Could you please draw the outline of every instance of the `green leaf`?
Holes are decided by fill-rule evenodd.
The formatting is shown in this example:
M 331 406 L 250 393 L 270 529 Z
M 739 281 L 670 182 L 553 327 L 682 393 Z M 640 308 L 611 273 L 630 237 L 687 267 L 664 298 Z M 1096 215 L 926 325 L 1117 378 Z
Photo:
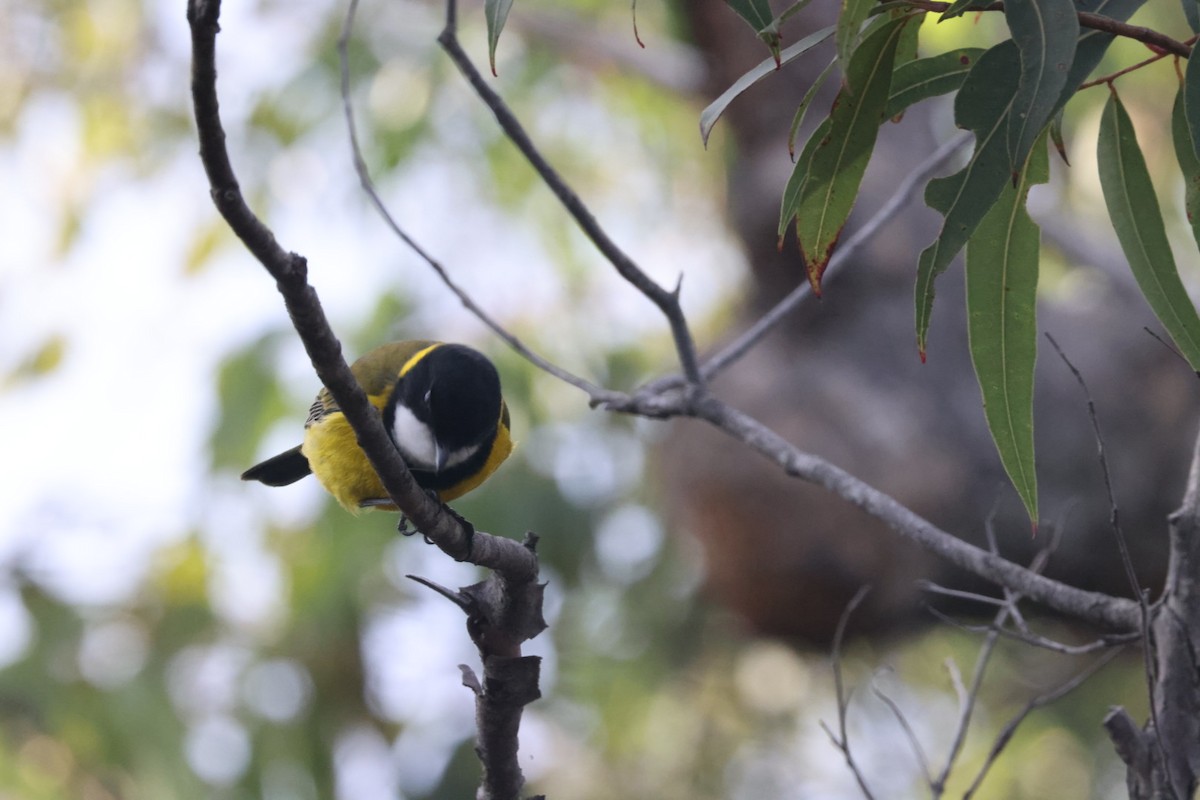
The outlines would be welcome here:
M 795 163 L 795 141 L 797 133 L 811 104 L 820 88 L 828 77 L 836 63 L 836 58 L 825 67 L 805 93 L 798 106 L 789 129 L 788 142 L 788 151 L 791 158 Z M 788 219 L 782 222 L 780 232 L 781 233 L 791 218 L 790 214 Z
M 1065 145 L 1063 134 L 1063 110 L 1059 109 L 1052 120 L 1048 130 L 1050 139 L 1059 155 L 1064 163 L 1069 166 L 1070 164 Z
M 782 51 L 779 64 L 772 58 L 768 58 L 744 74 L 701 112 L 700 119 L 700 133 L 705 147 L 715 124 L 731 102 L 750 87 L 766 76 L 776 71 L 782 64 L 786 64 L 815 47 L 829 37 L 834 31 L 834 26 L 828 26 L 805 37 Z
M 773 29 L 774 16 L 771 10 L 768 0 L 726 0 L 726 4 L 747 22 L 759 37 L 767 45 L 778 65 L 780 57 L 780 39 L 778 31 Z
M 1184 75 L 1183 94 L 1185 118 L 1187 123 L 1194 152 L 1200 157 L 1200 49 L 1200 40 L 1193 46 Z
M 777 36 L 780 34 L 782 24 L 788 19 L 803 10 L 812 0 L 798 0 L 782 12 L 774 17 L 768 25 L 758 32 L 760 37 L 766 34 L 773 34 Z
M 980 48 L 963 48 L 927 58 L 914 60 L 897 68 L 892 77 L 890 95 L 885 113 L 886 118 L 894 118 L 910 106 L 924 99 L 958 90 L 962 85 L 968 73 L 985 51 Z
M 1079 25 L 1073 0 L 1006 0 L 1005 16 L 1014 40 L 1020 52 L 1021 69 L 1018 87 L 1009 118 L 1008 147 L 1010 167 L 1014 178 L 1025 163 L 1034 143 L 1057 111 L 1073 60 L 1079 34 Z
M 1200 2 L 1197 0 L 1182 0 L 1182 5 L 1186 20 L 1193 33 L 1200 32 Z
M 819 145 L 827 139 L 830 126 L 830 118 L 826 117 L 814 130 L 807 141 L 799 157 L 796 161 L 783 194 L 778 234 L 781 242 L 788 225 L 795 219 L 801 195 L 810 171 L 813 155 Z
M 895 62 L 897 66 L 908 64 L 917 58 L 920 38 L 920 33 L 925 16 L 925 11 L 912 15 L 912 21 L 903 29 L 897 48 Z
M 916 325 L 919 354 L 924 362 L 926 337 L 934 298 L 934 280 L 947 268 L 999 194 L 1011 171 L 1005 168 L 1008 162 L 1007 133 L 1008 117 L 1017 88 L 1020 65 L 1017 48 L 1011 40 L 987 50 L 969 74 L 956 98 L 955 113 L 957 126 L 976 131 L 975 151 L 967 167 L 955 175 L 930 182 L 926 192 L 926 203 L 947 215 L 937 240 L 920 255 L 916 290 Z M 1054 114 L 1068 102 L 1079 86 L 1096 67 L 1113 39 L 1113 34 L 1089 28 L 1079 36 L 1070 70 L 1055 107 Z M 1079 10 L 1100 14 L 1118 21 L 1127 20 L 1145 0 L 1079 0 Z
M 951 263 L 1010 180 L 1006 139 L 1008 117 L 1017 88 L 1019 57 L 1015 44 L 1010 40 L 988 49 L 969 73 L 955 100 L 955 118 L 957 126 L 976 132 L 975 152 L 967 166 L 956 174 L 931 181 L 926 189 L 925 200 L 928 205 L 944 214 L 945 221 L 937 239 L 920 254 L 915 296 L 917 337 L 920 357 L 924 362 L 926 338 L 934 296 L 934 281 Z
M 1182 89 L 1177 95 L 1174 105 L 1172 120 L 1172 130 L 1174 146 L 1184 183 L 1185 193 L 1185 210 L 1196 242 L 1200 247 L 1200 161 L 1193 148 L 1184 111 L 1183 93 Z
M 844 76 L 849 80 L 850 62 L 858 40 L 859 31 L 869 15 L 872 8 L 875 4 L 875 0 L 842 0 L 842 8 L 838 19 L 836 36 L 837 56 L 839 66 Z
M 1048 160 L 1043 138 L 1035 144 L 1016 186 L 1006 186 L 992 209 L 987 213 L 968 242 L 966 261 L 966 292 L 970 354 L 981 391 L 987 423 L 1003 465 L 1035 526 L 1039 516 L 1033 437 L 1033 386 L 1037 345 L 1036 302 L 1040 241 L 1040 231 L 1024 209 L 1030 186 L 1049 181 Z
M 1098 163 L 1101 186 L 1113 225 L 1137 283 L 1155 314 L 1193 369 L 1200 370 L 1200 319 L 1179 277 L 1167 237 L 1160 209 L 1132 123 L 1117 95 L 1113 91 L 1102 115 L 1098 146 Z
M 495 53 L 500 34 L 506 22 L 513 0 L 485 0 L 484 9 L 488 33 L 489 63 L 493 76 L 496 76 Z
M 858 193 L 862 177 L 873 150 L 888 98 L 896 48 L 900 35 L 909 19 L 891 20 L 865 39 L 854 53 L 847 76 L 859 88 L 852 94 L 845 86 L 839 93 L 830 114 L 828 131 L 812 151 L 811 160 L 796 206 L 797 234 L 809 277 L 815 293 L 819 294 L 821 277 Z

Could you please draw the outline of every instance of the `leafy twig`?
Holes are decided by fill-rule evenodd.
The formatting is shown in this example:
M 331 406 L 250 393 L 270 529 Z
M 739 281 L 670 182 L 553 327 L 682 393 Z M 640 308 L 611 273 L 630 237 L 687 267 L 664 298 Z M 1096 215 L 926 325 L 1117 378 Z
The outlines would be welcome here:
M 1079 11 L 1077 15 L 1080 26 L 1140 41 L 1156 49 L 1168 52 L 1185 58 L 1190 55 L 1190 48 L 1185 44 L 1157 31 L 1140 26 L 1132 25 L 1095 13 Z M 910 6 L 934 12 L 944 12 L 950 8 L 952 4 L 936 0 L 905 0 Z M 971 11 L 1004 11 L 1004 2 L 993 2 L 984 6 L 971 7 Z

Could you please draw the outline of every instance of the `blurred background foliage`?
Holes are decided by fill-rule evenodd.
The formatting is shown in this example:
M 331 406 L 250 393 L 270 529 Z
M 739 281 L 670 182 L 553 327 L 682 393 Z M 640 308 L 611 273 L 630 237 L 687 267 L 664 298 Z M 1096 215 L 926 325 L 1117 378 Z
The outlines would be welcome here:
M 477 577 L 416 539 L 397 538 L 390 515 L 347 516 L 310 484 L 278 490 L 240 484 L 235 476 L 256 458 L 295 442 L 316 384 L 269 281 L 216 218 L 197 162 L 188 102 L 188 40 L 182 0 L 16 0 L 0 6 L 0 270 L 0 406 L 14 431 L 4 447 L 0 537 L 0 797 L 33 800 L 139 798 L 457 798 L 473 796 L 472 702 L 455 665 L 475 660 L 458 611 L 404 577 L 411 573 L 454 587 Z M 753 636 L 742 622 L 705 598 L 700 551 L 661 516 L 654 446 L 663 426 L 589 411 L 583 396 L 534 370 L 490 336 L 381 225 L 356 187 L 341 115 L 336 48 L 343 5 L 262 0 L 226 4 L 219 50 L 221 100 L 236 165 L 250 201 L 289 247 L 310 257 L 313 280 L 350 355 L 389 339 L 423 336 L 468 340 L 490 352 L 502 374 L 520 449 L 495 479 L 455 507 L 483 529 L 518 538 L 527 529 L 540 534 L 551 629 L 534 644 L 544 659 L 543 699 L 527 711 L 521 760 L 535 789 L 560 798 L 856 797 L 853 779 L 817 723 L 837 720 L 827 654 Z M 350 49 L 353 91 L 366 157 L 397 217 L 512 331 L 552 360 L 623 389 L 671 367 L 669 339 L 648 304 L 624 287 L 567 220 L 435 47 L 441 12 L 436 3 L 365 1 Z M 704 344 L 726 330 L 747 271 L 725 220 L 723 168 L 731 145 L 720 132 L 706 154 L 696 136 L 700 63 L 671 4 L 640 2 L 637 15 L 645 52 L 634 45 L 627 3 L 518 2 L 499 50 L 499 89 L 602 221 L 663 282 L 686 273 L 684 298 Z M 945 659 L 969 675 L 980 637 L 938 626 L 920 635 L 852 643 L 847 654 L 853 744 L 882 797 L 921 796 L 923 781 L 907 741 L 873 686 L 901 705 L 936 766 L 959 714 Z M 1144 706 L 1140 661 L 1134 655 L 1027 722 L 980 797 L 1121 797 L 1123 777 L 1097 724 L 1108 703 Z M 1084 664 L 1002 643 L 952 787 L 964 790 L 1001 725 L 1031 697 L 1061 682 Z M 939 49 L 996 36 L 995 18 L 925 28 L 924 46 Z M 1175 77 L 1166 63 L 1135 78 L 1142 113 L 1166 114 Z M 486 54 L 481 14 L 467 6 L 463 37 L 478 61 Z M 1174 27 L 1176 11 L 1152 8 L 1135 23 Z M 1136 44 L 1118 42 L 1108 60 L 1114 68 L 1138 57 Z M 1087 105 L 1072 108 L 1067 127 L 1095 125 Z M 730 14 L 730 36 L 748 34 Z

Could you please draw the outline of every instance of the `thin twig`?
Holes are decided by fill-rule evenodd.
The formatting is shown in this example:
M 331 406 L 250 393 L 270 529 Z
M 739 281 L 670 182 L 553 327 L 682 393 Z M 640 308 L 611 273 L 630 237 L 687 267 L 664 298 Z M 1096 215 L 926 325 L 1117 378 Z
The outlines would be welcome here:
M 906 716 L 894 700 L 873 683 L 872 690 L 876 697 L 882 701 L 889 709 L 901 727 L 918 763 L 927 783 L 932 785 L 932 779 L 927 758 L 916 734 Z
M 988 633 L 980 647 L 973 673 L 970 689 L 964 692 L 960 675 L 955 682 L 955 687 L 960 699 L 960 714 L 954 737 L 944 767 L 935 781 L 930 783 L 934 798 L 940 797 L 943 793 L 951 771 L 964 745 L 985 673 L 999 637 L 998 631 L 993 629 Z M 1002 609 L 998 614 L 994 628 L 1001 626 L 1008 609 Z M 952 679 L 956 673 L 957 669 L 951 671 Z M 949 661 L 947 666 L 954 665 L 954 661 Z
M 363 157 L 357 131 L 351 95 L 349 60 L 349 42 L 357 10 L 358 0 L 351 0 L 337 44 L 340 68 L 342 107 L 352 151 L 353 162 L 361 187 L 373 206 L 394 234 L 435 272 L 438 277 L 471 313 L 529 362 L 551 375 L 587 393 L 594 403 L 601 402 L 612 393 L 545 359 L 533 351 L 489 314 L 462 288 L 452 279 L 443 265 L 401 227 L 381 198 Z
M 872 800 L 874 797 L 859 767 L 853 757 L 846 728 L 846 718 L 850 699 L 846 692 L 842 671 L 842 646 L 847 625 L 850 617 L 865 598 L 870 590 L 870 586 L 862 586 L 847 605 L 839 619 L 834 635 L 831 654 L 838 713 L 838 732 L 836 736 L 822 720 L 820 724 L 833 743 L 842 753 L 847 764 L 865 797 Z
M 1004 606 L 1009 602 L 1005 599 L 979 593 L 945 587 L 926 579 L 920 579 L 915 582 L 918 587 L 930 593 L 962 600 L 993 606 Z
M 682 277 L 673 290 L 667 290 L 651 278 L 611 239 L 576 193 L 571 189 L 535 146 L 525 129 L 497 93 L 493 91 L 457 40 L 456 0 L 447 0 L 447 23 L 437 40 L 483 102 L 492 112 L 501 128 L 530 164 L 602 255 L 613 265 L 620 275 L 657 306 L 668 320 L 683 373 L 691 386 L 701 389 L 704 383 L 698 364 L 695 344 L 679 300 Z
M 1104 443 L 1093 399 L 1082 375 L 1066 355 L 1052 335 L 1047 332 L 1045 336 L 1080 386 L 1085 396 L 1088 413 L 1097 446 L 1097 455 L 1103 478 L 1104 487 L 1110 507 L 1110 523 L 1126 575 L 1137 602 L 1141 620 L 1142 648 L 1149 700 L 1150 714 L 1160 755 L 1165 768 L 1169 775 L 1169 766 L 1166 750 L 1162 742 L 1153 688 L 1157 685 L 1157 673 L 1151 638 L 1149 602 L 1139 583 L 1119 520 L 1119 509 L 1116 501 L 1106 456 Z
M 1122 650 L 1115 649 L 1102 656 L 1094 663 L 1058 687 L 1032 699 L 1007 723 L 995 740 L 984 762 L 972 783 L 963 796 L 964 800 L 969 800 L 979 788 L 988 772 L 1012 738 L 1017 728 L 1033 711 L 1057 701 L 1081 685 L 1114 659 Z
M 1045 637 L 1027 630 L 1015 630 L 1009 627 L 995 628 L 991 624 L 981 625 L 968 625 L 935 608 L 927 606 L 926 610 L 938 620 L 963 632 L 974 634 L 985 634 L 995 631 L 1005 638 L 1060 654 L 1076 656 L 1125 645 L 1141 638 L 1140 632 L 1108 635 L 1083 645 L 1071 645 Z
M 1159 61 L 1171 54 L 1166 52 L 1156 53 L 1144 60 L 1109 74 L 1102 76 L 1090 81 L 1080 84 L 1077 91 L 1080 91 L 1097 86 L 1106 84 L 1111 85 L 1114 80 L 1127 74 L 1134 72 Z

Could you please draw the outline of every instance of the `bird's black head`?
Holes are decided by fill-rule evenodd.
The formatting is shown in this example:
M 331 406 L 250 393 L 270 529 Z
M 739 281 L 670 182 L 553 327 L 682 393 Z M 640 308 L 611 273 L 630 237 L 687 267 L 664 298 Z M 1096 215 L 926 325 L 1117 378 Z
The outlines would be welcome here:
M 451 467 L 468 458 L 494 438 L 501 410 L 501 391 L 498 373 L 489 360 L 477 351 L 461 345 L 448 344 L 435 347 L 413 365 L 398 381 L 385 411 L 385 423 L 399 447 L 413 465 L 428 469 Z M 414 426 L 403 422 L 409 415 L 419 424 Z M 440 458 L 443 464 L 434 463 Z

